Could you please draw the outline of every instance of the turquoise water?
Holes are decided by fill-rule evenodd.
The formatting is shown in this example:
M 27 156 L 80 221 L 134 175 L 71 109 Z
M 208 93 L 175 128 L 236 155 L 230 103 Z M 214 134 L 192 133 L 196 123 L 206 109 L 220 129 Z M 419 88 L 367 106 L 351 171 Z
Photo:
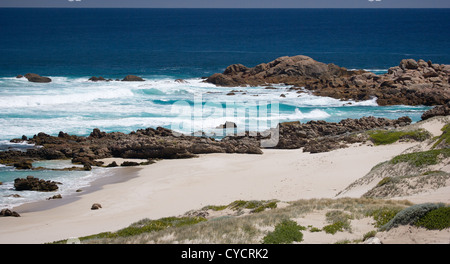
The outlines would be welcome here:
M 0 208 L 8 208 L 35 201 L 44 200 L 56 194 L 61 194 L 63 198 L 69 195 L 76 193 L 76 190 L 85 188 L 90 185 L 91 182 L 99 178 L 111 175 L 112 170 L 107 168 L 95 168 L 91 171 L 64 171 L 42 170 L 31 171 L 25 170 L 16 170 L 12 167 L 0 165 L 0 182 L 3 182 L 0 186 Z M 30 175 L 41 179 L 59 182 L 57 191 L 51 192 L 21 191 L 16 191 L 14 188 L 14 179 L 19 178 L 25 178 Z M 75 166 L 68 160 L 56 161 L 36 162 L 33 166 L 38 167 L 40 166 L 50 168 L 62 168 Z M 10 195 L 20 195 L 20 197 L 14 197 Z

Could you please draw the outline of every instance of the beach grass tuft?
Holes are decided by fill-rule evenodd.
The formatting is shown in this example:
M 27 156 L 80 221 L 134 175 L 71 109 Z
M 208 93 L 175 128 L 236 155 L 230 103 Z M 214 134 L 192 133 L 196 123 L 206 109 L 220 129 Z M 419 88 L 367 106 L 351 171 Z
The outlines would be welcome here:
M 385 145 L 394 143 L 400 140 L 408 140 L 423 141 L 431 137 L 430 133 L 421 129 L 410 131 L 396 131 L 386 130 L 388 131 L 381 130 L 377 130 L 368 132 L 370 140 L 376 145 Z

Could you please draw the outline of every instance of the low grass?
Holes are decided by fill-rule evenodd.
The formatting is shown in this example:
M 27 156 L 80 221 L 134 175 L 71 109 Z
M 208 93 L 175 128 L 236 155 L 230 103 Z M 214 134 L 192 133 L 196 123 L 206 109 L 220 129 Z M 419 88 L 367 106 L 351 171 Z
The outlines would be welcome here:
M 168 217 L 159 219 L 156 220 L 144 219 L 132 224 L 125 228 L 119 230 L 115 232 L 105 232 L 89 236 L 78 238 L 82 241 L 93 239 L 108 239 L 122 237 L 127 237 L 136 236 L 145 233 L 154 232 L 164 230 L 170 227 L 181 227 L 185 226 L 194 225 L 198 223 L 206 221 L 206 219 L 201 217 Z M 56 243 L 65 243 L 67 240 L 57 241 Z
M 382 145 L 391 144 L 401 140 L 409 139 L 417 141 L 423 141 L 431 137 L 430 133 L 424 130 L 420 129 L 419 130 L 407 131 L 383 130 L 379 130 L 368 132 L 370 140 L 376 145 Z
M 438 137 L 437 141 L 435 143 L 432 148 L 434 149 L 435 148 L 439 145 L 442 145 L 443 142 L 446 146 L 450 145 L 450 124 L 447 124 L 440 130 L 443 131 L 442 135 Z
M 326 221 L 330 224 L 323 227 L 323 231 L 326 233 L 330 234 L 334 234 L 339 231 L 339 232 L 343 232 L 344 230 L 351 231 L 350 219 L 353 219 L 353 216 L 347 213 L 340 210 L 333 210 L 326 213 Z
M 264 211 L 266 209 L 273 209 L 277 207 L 277 201 L 273 200 L 269 201 L 258 201 L 254 200 L 250 201 L 238 200 L 231 203 L 227 206 L 224 208 L 229 208 L 233 210 L 237 211 L 245 209 L 250 209 L 252 213 L 256 213 Z M 223 206 L 218 207 L 222 209 Z
M 442 159 L 450 157 L 450 148 L 445 148 L 443 149 L 435 149 L 427 151 L 420 152 L 416 152 L 412 153 L 399 155 L 393 158 L 390 162 L 391 164 L 395 164 L 403 162 L 407 162 L 412 165 L 419 167 L 438 164 Z
M 294 229 L 294 240 L 300 240 L 299 232 L 325 232 L 324 229 L 315 228 L 311 226 L 307 228 L 302 226 L 300 222 L 295 225 L 285 223 L 294 219 L 301 219 L 313 211 L 328 210 L 327 221 L 336 222 L 340 219 L 357 219 L 367 217 L 368 212 L 372 212 L 386 208 L 405 208 L 412 204 L 407 201 L 396 201 L 362 198 L 341 198 L 339 199 L 312 199 L 290 202 L 288 206 L 239 216 L 225 216 L 209 220 L 199 217 L 175 217 L 163 218 L 156 220 L 144 219 L 116 232 L 108 232 L 81 238 L 83 244 L 102 244 L 106 243 L 121 244 L 168 243 L 248 244 L 256 244 L 264 242 L 264 237 L 268 236 L 270 232 L 275 232 L 276 226 L 287 226 L 280 229 Z M 345 230 L 345 222 L 344 225 L 336 224 L 333 228 Z M 269 236 L 284 237 L 277 232 Z M 251 203 L 252 210 L 259 207 Z M 278 240 L 270 241 L 268 237 L 266 242 L 274 243 Z M 245 207 L 245 203 L 241 202 L 233 204 L 239 204 Z M 291 240 L 281 240 L 286 243 Z M 58 243 L 65 243 L 64 240 Z

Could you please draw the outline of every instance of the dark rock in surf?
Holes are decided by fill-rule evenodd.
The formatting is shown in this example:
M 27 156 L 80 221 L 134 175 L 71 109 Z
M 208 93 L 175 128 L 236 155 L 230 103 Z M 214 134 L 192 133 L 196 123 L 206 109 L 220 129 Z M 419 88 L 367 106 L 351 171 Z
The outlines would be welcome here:
M 42 83 L 47 83 L 51 82 L 51 80 L 50 78 L 41 76 L 37 74 L 32 73 L 28 73 L 23 76 L 28 79 L 29 82 Z
M 27 178 L 16 178 L 14 181 L 14 186 L 15 190 L 19 191 L 26 190 L 36 191 L 47 192 L 54 191 L 58 189 L 57 183 L 53 181 L 46 181 L 42 179 L 36 178 L 32 176 L 27 176 Z
M 90 78 L 89 77 L 89 81 L 97 82 L 98 81 L 106 81 L 106 79 L 101 76 L 97 77 L 93 76 Z
M 124 81 L 146 81 L 140 77 L 133 75 L 128 75 L 123 79 L 121 80 Z

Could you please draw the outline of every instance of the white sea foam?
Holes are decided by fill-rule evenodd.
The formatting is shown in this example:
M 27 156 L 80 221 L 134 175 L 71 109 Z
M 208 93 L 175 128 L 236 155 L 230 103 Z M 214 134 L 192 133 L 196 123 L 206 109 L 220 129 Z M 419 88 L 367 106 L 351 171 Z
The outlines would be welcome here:
M 313 119 L 311 120 L 325 119 L 331 116 L 331 115 L 326 112 L 322 110 L 317 109 L 313 109 L 312 111 L 304 113 L 297 108 L 296 108 L 294 113 L 286 116 L 285 118 L 289 120 L 294 120 Z M 283 116 L 280 117 L 283 118 Z
M 265 89 L 265 87 L 218 87 L 199 78 L 185 79 L 182 83 L 166 77 L 157 79 L 144 76 L 145 82 L 100 81 L 96 82 L 88 81 L 89 77 L 72 78 L 51 76 L 53 82 L 44 84 L 27 82 L 27 80 L 12 78 L 0 78 L 2 85 L 0 92 L 0 139 L 16 138 L 23 135 L 32 136 L 40 132 L 56 135 L 61 131 L 72 134 L 87 135 L 96 127 L 106 131 L 118 131 L 127 132 L 141 128 L 161 126 L 167 127 L 179 123 L 192 123 L 192 129 L 213 128 L 230 120 L 230 116 L 223 116 L 224 106 L 230 106 L 241 110 L 253 104 L 263 105 L 280 104 L 282 108 L 278 118 L 284 120 L 311 120 L 337 118 L 344 116 L 360 115 L 363 111 L 357 107 L 366 106 L 373 106 L 374 111 L 399 111 L 389 113 L 393 115 L 400 115 L 409 109 L 400 107 L 396 109 L 383 109 L 376 104 L 376 98 L 362 102 L 344 101 L 332 98 L 315 96 L 307 92 L 299 94 L 295 91 L 290 90 L 291 86 L 285 85 L 272 85 L 277 89 Z M 276 121 L 275 117 L 258 117 L 251 111 L 253 119 L 263 122 L 265 118 L 270 121 Z M 202 119 L 190 120 L 193 115 L 205 115 Z M 176 105 L 182 105 L 181 113 L 174 111 Z M 237 118 L 235 122 L 245 124 L 245 118 Z M 232 90 L 237 90 L 236 95 L 232 96 L 226 95 Z M 196 107 L 200 103 L 207 104 L 202 107 Z M 352 111 L 353 106 L 356 110 Z

